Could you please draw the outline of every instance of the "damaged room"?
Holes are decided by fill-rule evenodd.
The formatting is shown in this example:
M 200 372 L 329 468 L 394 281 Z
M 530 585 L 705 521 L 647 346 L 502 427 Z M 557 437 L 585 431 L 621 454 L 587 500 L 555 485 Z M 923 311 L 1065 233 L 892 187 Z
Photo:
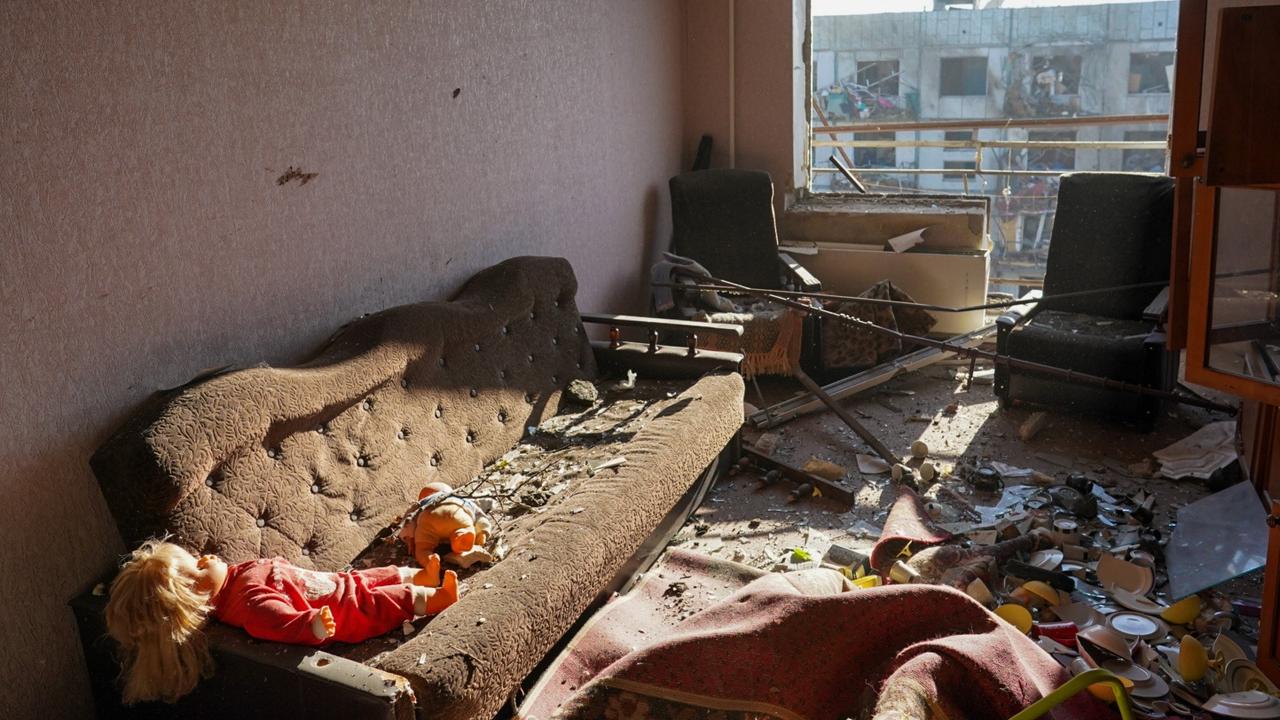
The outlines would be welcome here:
M 634 720 L 1204 720 L 1280 718 L 1280 75 L 1280 5 L 1274 0 L 401 0 L 17 1 L 1 3 L 0 333 L 1 455 L 2 718 Z

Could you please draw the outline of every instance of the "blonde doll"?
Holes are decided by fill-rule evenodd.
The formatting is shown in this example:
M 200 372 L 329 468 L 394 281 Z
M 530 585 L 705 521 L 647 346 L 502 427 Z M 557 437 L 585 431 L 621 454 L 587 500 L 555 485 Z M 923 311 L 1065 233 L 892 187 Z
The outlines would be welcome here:
M 232 565 L 213 555 L 195 556 L 173 543 L 150 539 L 131 554 L 112 583 L 106 613 L 108 633 L 119 643 L 122 653 L 123 700 L 127 704 L 149 700 L 174 701 L 193 690 L 201 678 L 211 675 L 212 663 L 203 628 L 209 617 L 241 628 L 258 639 L 317 646 L 336 641 L 355 643 L 387 632 L 414 617 L 439 613 L 458 599 L 456 573 L 447 571 L 439 588 L 412 584 L 418 569 L 392 566 L 336 573 L 312 571 L 295 566 L 280 558 L 252 560 Z M 428 558 L 435 576 L 439 576 L 439 556 Z

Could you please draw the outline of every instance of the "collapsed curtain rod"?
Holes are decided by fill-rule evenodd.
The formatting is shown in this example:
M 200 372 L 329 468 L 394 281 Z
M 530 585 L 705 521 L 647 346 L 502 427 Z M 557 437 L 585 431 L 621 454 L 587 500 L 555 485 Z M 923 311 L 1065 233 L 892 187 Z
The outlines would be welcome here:
M 1035 299 L 1014 299 L 960 307 L 954 307 L 908 301 L 843 295 L 831 293 L 778 290 L 762 290 L 754 288 L 744 291 L 742 287 L 709 277 L 711 283 L 652 282 L 652 287 L 751 294 L 767 292 L 782 296 L 854 302 L 879 305 L 910 307 L 937 312 L 959 313 L 980 310 L 1006 308 L 1024 304 L 1123 291 L 1168 286 L 1168 280 L 1152 281 L 1093 289 L 1060 293 Z M 1270 269 L 1257 269 L 1218 274 L 1216 278 L 1228 278 L 1243 277 L 1269 273 Z M 704 277 L 688 269 L 679 267 L 678 271 L 692 277 Z M 1013 278 L 1010 282 L 1001 284 L 1017 285 Z
M 938 312 L 958 313 L 979 310 L 1005 308 L 1035 302 L 1064 298 L 1116 292 L 1133 289 L 1160 287 L 1167 285 L 1167 281 L 1162 280 L 1089 290 L 1067 292 L 1037 299 L 1015 299 L 961 307 L 953 307 L 908 301 L 850 296 L 830 293 L 777 290 L 762 290 L 752 289 L 744 294 L 772 293 L 784 297 L 796 297 L 855 302 L 871 304 L 909 307 Z M 744 293 L 739 286 L 720 284 L 725 281 L 714 281 L 710 284 L 699 284 L 664 282 L 651 283 L 654 287 L 738 293 Z
M 917 345 L 936 348 L 975 360 L 979 358 L 990 360 L 995 364 L 1088 385 L 1098 386 L 1107 389 L 1161 398 L 1183 404 L 1219 411 L 1233 415 L 1237 412 L 1236 408 L 1196 397 L 1189 397 L 1170 392 L 1016 358 L 966 347 L 943 340 L 936 340 L 904 333 L 861 319 L 799 302 L 767 290 L 752 288 L 709 276 L 695 275 L 738 292 L 766 298 L 801 311 L 864 328 L 877 333 L 892 336 L 902 341 Z

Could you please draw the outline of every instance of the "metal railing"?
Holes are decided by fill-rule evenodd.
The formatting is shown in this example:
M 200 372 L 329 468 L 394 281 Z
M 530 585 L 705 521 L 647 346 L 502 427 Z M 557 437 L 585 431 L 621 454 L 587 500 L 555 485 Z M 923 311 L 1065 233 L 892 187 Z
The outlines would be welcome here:
M 1039 140 L 984 140 L 977 137 L 980 129 L 1000 129 L 1113 125 L 1144 125 L 1167 124 L 1168 116 L 1164 114 L 991 119 L 914 121 L 836 125 L 829 124 L 824 113 L 815 106 L 818 122 L 811 124 L 811 148 L 836 147 L 846 165 L 854 172 L 913 175 L 942 174 L 964 178 L 966 193 L 968 178 L 982 175 L 1001 176 L 1057 176 L 1071 169 L 1014 169 L 1013 164 L 1014 153 L 1009 152 L 1005 168 L 983 167 L 983 151 L 987 149 L 1040 149 L 1059 148 L 1077 150 L 1165 150 L 1165 141 Z M 845 148 L 932 148 L 973 150 L 973 168 L 948 168 L 858 167 L 847 154 Z M 963 140 L 871 140 L 837 137 L 842 134 L 912 131 L 916 132 L 929 130 L 969 130 L 971 138 Z M 836 168 L 812 167 L 812 173 L 837 173 Z M 826 135 L 829 139 L 819 139 L 818 135 Z

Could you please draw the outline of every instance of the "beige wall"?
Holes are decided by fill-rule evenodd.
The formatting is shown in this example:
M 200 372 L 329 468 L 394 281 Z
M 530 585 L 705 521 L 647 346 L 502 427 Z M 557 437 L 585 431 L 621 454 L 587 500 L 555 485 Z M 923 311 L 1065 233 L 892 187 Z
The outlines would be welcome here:
M 361 312 L 448 293 L 473 272 L 511 254 L 567 255 L 579 273 L 583 308 L 635 311 L 641 307 L 645 263 L 668 238 L 666 178 L 682 165 L 681 60 L 685 10 L 680 0 L 515 2 L 171 2 L 103 3 L 33 0 L 0 5 L 0 225 L 4 230 L 0 260 L 0 509 L 0 612 L 0 714 L 10 718 L 83 716 L 90 707 L 73 622 L 64 604 L 123 550 L 86 463 L 91 452 L 129 407 L 157 388 L 179 384 L 202 368 L 230 363 L 285 363 Z M 290 166 L 318 175 L 306 184 L 276 182 Z
M 780 214 L 789 191 L 805 182 L 801 166 L 803 146 L 798 144 L 804 133 L 805 116 L 802 110 L 805 82 L 803 35 L 807 4 L 804 0 L 692 0 L 686 9 L 686 71 L 683 90 L 685 113 L 683 149 L 685 170 L 691 165 L 700 136 L 713 135 L 712 166 L 768 170 L 774 179 L 776 207 Z

